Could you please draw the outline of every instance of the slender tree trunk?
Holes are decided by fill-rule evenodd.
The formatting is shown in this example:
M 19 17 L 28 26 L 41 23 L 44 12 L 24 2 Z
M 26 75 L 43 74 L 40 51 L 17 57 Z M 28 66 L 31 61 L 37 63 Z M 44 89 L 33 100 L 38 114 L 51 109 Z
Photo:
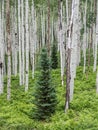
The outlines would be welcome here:
M 18 25 L 19 29 L 18 27 L 19 33 L 19 80 L 21 86 L 22 84 L 22 67 L 21 54 L 21 27 L 20 14 L 20 0 L 18 0 Z
M 69 22 L 69 18 L 68 5 L 68 0 L 66 0 L 66 11 L 67 23 L 67 29 L 68 27 Z
M 4 45 L 3 36 L 3 20 L 2 11 L 2 7 L 0 4 L 0 94 L 4 93 L 3 92 L 3 65 L 4 57 L 3 59 L 4 55 L 3 52 L 4 54 L 3 43 Z
M 17 13 L 16 8 L 17 10 L 16 5 L 16 0 L 15 1 L 15 20 L 14 24 L 15 28 L 15 35 L 14 33 L 15 37 L 15 77 L 17 74 L 17 68 L 18 60 L 17 55 L 18 57 L 17 53 L 18 55 L 18 38 L 17 25 Z
M 58 10 L 59 8 L 58 12 L 58 16 L 59 20 L 58 18 L 59 26 L 58 37 L 58 41 L 60 48 L 60 56 L 61 70 L 61 75 L 62 87 L 64 84 L 64 74 L 65 60 L 65 54 L 64 41 L 64 36 L 65 38 L 64 34 L 63 23 L 63 12 L 62 14 L 63 10 L 63 4 L 61 0 L 58 0 Z
M 70 72 L 70 68 L 71 54 L 71 44 L 72 40 L 71 42 L 72 38 L 72 34 L 73 20 L 73 3 L 72 6 L 72 12 L 70 21 L 69 26 L 69 28 L 67 30 L 67 36 L 66 49 L 66 94 L 65 98 L 66 96 L 65 107 L 65 111 L 66 113 L 69 108 L 70 98 L 70 81 L 71 77 Z M 74 0 L 73 1 L 74 3 Z
M 95 72 L 97 68 L 97 55 L 98 43 L 98 0 L 97 1 L 97 6 L 96 10 L 97 8 L 96 12 L 97 10 L 96 17 L 96 35 L 95 48 L 94 61 L 94 66 L 93 71 Z
M 21 0 L 21 3 L 22 7 L 21 5 L 22 18 L 22 83 L 24 86 L 24 80 L 25 82 L 24 75 L 25 67 L 25 63 L 24 59 L 25 61 L 24 54 L 24 2 L 25 1 Z
M 5 45 L 4 38 L 4 19 L 5 21 L 4 14 L 4 0 L 2 2 L 2 56 L 1 54 L 2 58 L 2 64 L 3 62 L 2 69 L 2 94 L 3 92 L 3 88 L 4 84 L 3 86 L 4 74 L 4 70 L 5 64 L 4 66 L 5 61 L 4 57 L 5 53 L 4 43 Z
M 15 74 L 15 50 L 16 52 L 15 47 L 15 27 L 14 23 L 15 19 L 15 10 L 13 6 L 11 9 L 11 22 L 12 20 L 11 25 L 11 32 L 12 40 L 11 38 L 12 48 L 12 74 L 16 75 Z
M 66 50 L 66 94 L 65 98 L 66 97 L 65 107 L 65 111 L 66 113 L 69 108 L 70 98 L 70 62 L 71 54 L 71 50 L 72 49 L 68 48 Z
M 95 58 L 94 54 L 95 56 L 95 43 L 96 39 L 95 41 L 96 38 L 96 34 L 95 36 L 96 32 L 96 28 L 95 30 L 96 27 L 94 22 L 93 27 L 93 57 Z M 95 70 L 94 66 L 93 68 L 93 72 Z M 95 62 L 95 59 L 94 60 Z
M 71 74 L 70 87 L 70 100 L 74 99 L 73 98 L 74 86 L 74 80 L 76 76 L 77 61 L 77 56 L 78 52 L 77 54 L 78 50 L 77 47 L 78 49 L 78 44 L 79 38 L 78 34 L 79 30 L 78 32 L 79 28 L 79 0 L 74 0 L 73 3 L 73 14 L 74 12 L 73 17 L 73 25 L 72 36 L 72 40 L 71 53 L 71 57 L 70 70 Z
M 95 66 L 97 65 L 97 48 L 98 48 L 97 46 L 98 46 L 98 0 L 97 0 L 97 18 L 96 18 L 96 42 L 95 45 L 96 47 L 95 47 L 95 56 L 96 56 L 96 62 L 95 63 L 96 63 Z M 98 93 L 98 70 L 97 70 L 97 77 L 96 77 L 96 92 Z M 96 70 L 96 69 L 94 71 Z M 96 67 L 95 67 L 96 68 Z
M 30 32 L 30 54 L 31 58 L 32 72 L 32 78 L 34 79 L 35 63 L 35 51 L 36 37 L 36 20 L 35 16 L 36 18 L 35 14 L 34 3 L 32 0 L 31 14 L 31 19 Z
M 10 90 L 11 84 L 11 41 L 10 28 L 10 0 L 6 0 L 6 24 L 7 38 L 7 52 L 8 60 L 7 69 L 8 67 L 7 71 L 8 69 L 7 78 L 7 100 L 10 100 L 11 94 Z
M 48 0 L 48 26 L 47 39 L 48 52 L 49 57 L 50 55 L 50 0 Z
M 25 91 L 28 91 L 28 87 L 29 77 L 29 34 L 28 21 L 28 14 L 29 16 L 28 11 L 29 10 L 28 7 L 29 9 L 28 0 L 26 0 L 25 7 L 25 12 L 26 10 L 25 14 L 26 13 L 25 19 L 26 27 L 26 76 L 25 81 L 26 79 L 25 84 Z
M 86 28 L 86 20 L 87 8 L 87 0 L 86 0 L 85 4 L 85 8 L 84 21 L 84 34 L 83 47 L 84 60 L 84 64 L 83 73 L 85 73 L 86 67 L 86 49 L 87 41 L 86 37 L 87 39 Z

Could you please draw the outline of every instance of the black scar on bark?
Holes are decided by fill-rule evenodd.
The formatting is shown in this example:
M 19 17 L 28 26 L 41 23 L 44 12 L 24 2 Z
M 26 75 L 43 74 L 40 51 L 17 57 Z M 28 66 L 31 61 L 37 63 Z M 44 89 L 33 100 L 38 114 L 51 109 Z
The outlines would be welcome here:
M 28 71 L 25 71 L 26 74 L 28 74 Z
M 1 61 L 0 63 L 0 68 L 4 67 L 3 66 L 3 63 Z

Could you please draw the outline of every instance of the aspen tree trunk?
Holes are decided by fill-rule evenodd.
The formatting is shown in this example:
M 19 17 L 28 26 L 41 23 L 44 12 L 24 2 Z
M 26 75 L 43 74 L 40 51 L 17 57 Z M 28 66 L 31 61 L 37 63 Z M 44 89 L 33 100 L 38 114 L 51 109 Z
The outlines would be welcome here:
M 22 60 L 21 55 L 21 27 L 20 14 L 20 0 L 18 0 L 18 25 L 19 29 L 18 27 L 19 33 L 19 80 L 21 86 L 22 84 L 22 63 L 21 58 Z
M 96 21 L 96 35 L 95 48 L 94 61 L 94 66 L 93 70 L 95 73 L 97 66 L 96 68 L 97 64 L 97 55 L 98 43 L 98 0 L 97 1 L 97 8 Z
M 11 32 L 12 40 L 11 38 L 12 48 L 12 74 L 16 75 L 15 74 L 15 50 L 16 52 L 15 47 L 15 28 L 14 24 L 15 18 L 14 19 L 15 15 L 15 11 L 13 7 L 11 9 L 11 17 L 12 15 L 11 19 L 12 23 L 11 21 Z
M 4 71 L 5 67 L 4 69 L 5 65 L 5 63 L 4 65 L 5 61 L 5 57 L 4 59 L 5 52 L 4 43 L 5 45 L 4 38 L 4 19 L 5 21 L 4 14 L 4 0 L 2 2 L 2 64 L 3 62 L 2 71 L 2 93 L 3 91 L 3 83 L 4 75 Z
M 64 59 L 63 54 L 63 40 L 62 36 L 63 34 L 63 30 L 62 25 L 63 27 L 62 22 L 62 1 L 60 1 L 60 22 L 59 26 L 60 30 L 59 31 L 59 38 L 60 42 L 59 40 L 60 44 L 60 51 L 61 65 L 61 74 L 62 86 L 64 85 L 64 71 L 63 60 L 64 60 L 63 57 Z
M 30 33 L 30 54 L 31 58 L 32 70 L 32 78 L 34 79 L 35 63 L 35 51 L 36 37 L 36 20 L 35 16 L 36 18 L 35 14 L 34 3 L 32 0 L 31 14 L 31 20 Z
M 71 51 L 70 46 L 66 48 L 66 97 L 65 108 L 65 112 L 67 112 L 68 108 L 69 110 L 70 96 L 70 65 Z M 70 42 L 70 39 L 68 39 L 68 42 Z M 70 35 L 69 33 L 68 35 Z
M 90 66 L 91 57 L 91 53 L 92 43 L 92 38 L 93 26 L 91 24 L 91 28 L 89 30 L 89 38 L 88 51 L 88 70 Z
M 2 32 L 3 34 L 2 26 L 2 22 L 1 15 L 2 11 L 1 10 L 1 6 L 0 8 L 0 94 L 4 93 L 3 92 L 3 76 L 2 69 L 3 71 L 3 66 L 2 53 L 3 46 L 2 45 L 2 41 L 3 43 L 2 38 Z
M 22 7 L 21 5 L 22 18 L 22 83 L 24 86 L 24 80 L 25 82 L 24 75 L 25 67 L 25 63 L 24 59 L 25 61 L 24 56 L 24 2 L 25 1 L 21 0 L 21 3 Z
M 37 42 L 38 44 L 37 38 L 38 40 L 37 35 L 37 16 L 36 9 L 34 15 L 35 19 L 34 24 L 35 28 L 33 29 L 35 29 L 34 33 L 35 39 L 34 50 L 36 53 L 37 47 Z
M 93 57 L 95 58 L 94 54 L 95 56 L 95 43 L 96 39 L 95 41 L 96 37 L 96 34 L 95 36 L 96 32 L 96 28 L 95 30 L 96 25 L 94 23 L 93 28 Z M 93 72 L 95 69 L 93 65 L 93 67 Z M 94 60 L 95 62 L 95 59 Z
M 60 3 L 62 1 L 58 0 L 58 21 L 57 25 L 58 23 L 57 29 L 57 33 L 58 45 L 58 51 L 60 51 L 60 39 L 59 35 L 60 29 L 60 6 L 61 8 Z
M 34 36 L 33 37 L 35 38 L 33 39 L 33 62 L 32 63 L 33 64 L 33 67 L 32 67 L 32 78 L 34 79 L 34 73 L 35 73 L 35 53 L 36 53 L 36 44 L 37 44 L 37 18 L 36 18 L 37 16 L 36 16 L 36 11 L 34 7 L 34 21 L 33 21 L 34 23 L 33 23 L 33 26 L 34 26 Z M 44 32 L 44 36 L 45 36 L 45 32 Z M 45 30 L 44 31 L 45 31 Z M 44 38 L 45 38 L 45 37 Z M 44 40 L 45 40 L 45 39 Z
M 4 93 L 3 92 L 3 85 L 4 71 L 4 1 L 2 1 L 0 5 L 0 94 Z
M 94 62 L 95 64 L 95 47 L 96 35 L 96 23 L 94 23 L 93 26 L 93 52 Z M 96 9 L 96 5 L 97 1 L 95 0 L 94 3 L 94 12 L 96 17 L 98 15 L 95 13 L 97 13 Z M 93 67 L 93 72 L 94 70 L 94 65 Z
M 83 44 L 83 48 L 84 60 L 84 64 L 83 73 L 85 73 L 86 61 L 86 49 L 87 41 L 86 37 L 87 39 L 86 30 L 86 20 L 87 8 L 87 0 L 86 0 L 85 4 L 85 8 L 84 21 L 84 35 L 83 39 L 84 37 Z
M 65 107 L 65 111 L 66 113 L 69 108 L 70 98 L 70 81 L 71 77 L 70 72 L 70 67 L 71 53 L 71 44 L 72 40 L 71 42 L 72 38 L 72 33 L 73 19 L 73 10 L 74 0 L 73 0 L 72 5 L 72 12 L 70 21 L 69 26 L 67 32 L 67 37 L 66 50 L 66 94 L 65 98 L 66 96 Z
M 18 54 L 17 56 L 18 46 L 18 38 L 17 25 L 17 13 L 16 8 L 17 10 L 16 5 L 16 0 L 15 1 L 15 20 L 14 24 L 15 30 L 15 35 L 14 33 L 15 37 L 15 76 L 17 76 L 17 68 L 18 60 L 17 58 Z
M 92 37 L 93 41 L 92 45 L 93 49 L 93 57 L 95 58 L 95 43 L 96 39 L 95 41 L 96 37 L 96 25 L 97 24 L 93 23 L 93 39 Z M 94 12 L 96 16 L 96 2 L 97 4 L 96 0 L 94 1 L 94 5 L 91 7 L 94 8 Z M 93 72 L 96 68 L 95 69 L 93 64 Z M 95 61 L 95 59 L 93 60 Z
M 43 47 L 45 45 L 45 41 L 44 28 L 44 16 L 43 12 L 45 11 L 42 11 L 41 14 L 41 33 L 42 45 Z
M 66 94 L 65 98 L 66 96 L 65 107 L 65 111 L 66 113 L 69 108 L 70 96 L 70 65 L 71 51 L 71 29 L 72 23 L 70 22 L 71 25 L 70 25 L 67 36 L 68 37 L 66 47 Z
M 77 59 L 76 62 L 77 60 L 76 66 L 79 66 L 79 64 L 81 60 L 81 47 L 80 49 L 81 45 L 81 41 L 80 38 L 81 34 L 80 31 L 82 28 L 81 15 L 80 11 L 79 10 L 79 14 L 78 25 L 78 29 L 77 36 L 78 34 L 78 39 L 77 52 L 77 57 L 76 55 Z
M 65 43 L 65 39 L 66 35 L 65 37 L 66 30 L 65 26 L 66 28 L 65 17 L 65 11 L 63 7 L 63 2 L 61 2 L 61 5 L 62 9 L 61 7 L 62 15 L 62 40 L 61 38 L 62 44 L 62 60 L 63 58 L 62 67 L 62 76 L 63 74 L 62 83 L 62 87 L 64 84 L 64 74 L 65 70 L 64 72 L 65 66 L 65 45 L 66 47 Z
M 76 72 L 77 62 L 78 43 L 79 39 L 78 40 L 79 36 L 78 34 L 79 30 L 78 32 L 79 28 L 79 0 L 75 0 L 73 4 L 74 8 L 73 9 L 74 14 L 72 15 L 74 16 L 73 19 L 73 26 L 72 39 L 71 54 L 71 58 L 70 69 L 71 73 L 70 88 L 70 100 L 74 99 L 73 98 L 74 86 L 74 80 L 76 76 Z
M 97 52 L 98 40 L 98 0 L 97 1 L 97 12 L 96 25 L 96 38 L 95 49 L 95 53 L 96 59 L 94 71 L 96 71 L 97 59 Z M 98 94 L 98 69 L 97 71 L 96 84 L 96 91 Z
M 47 44 L 45 42 L 45 32 L 46 34 L 45 29 L 45 14 L 43 10 L 43 45 Z
M 63 5 L 62 7 L 63 4 L 61 0 L 58 0 L 59 12 L 58 10 L 59 21 L 58 19 L 59 23 L 59 26 L 58 39 L 59 44 L 60 48 L 60 57 L 61 63 L 60 61 L 61 65 L 61 75 L 62 87 L 64 84 L 64 74 L 65 60 L 65 53 L 64 42 L 64 38 L 63 31 L 64 33 L 63 26 L 63 20 L 62 22 L 63 18 L 62 13 L 63 7 L 62 9 Z
M 11 41 L 10 28 L 10 0 L 6 0 L 6 24 L 7 38 L 7 52 L 8 60 L 7 69 L 8 67 L 7 71 L 8 69 L 7 78 L 7 100 L 10 100 L 11 94 L 10 90 L 11 84 Z
M 50 55 L 50 0 L 48 0 L 48 27 L 47 36 L 47 40 L 48 52 L 49 57 Z
M 26 73 L 25 77 L 26 75 L 25 81 L 26 79 L 25 84 L 25 91 L 28 91 L 28 87 L 29 73 L 29 34 L 28 21 L 28 9 L 29 11 L 28 7 L 29 9 L 28 0 L 26 0 L 25 3 L 25 10 L 26 16 L 25 17 L 26 31 Z
M 52 16 L 52 20 L 51 31 L 51 42 L 53 45 L 54 39 L 54 18 Z
M 7 69 L 6 65 L 5 56 L 7 53 L 7 48 L 6 35 L 6 19 L 4 17 L 3 23 L 4 35 L 4 44 L 3 48 L 4 52 L 4 67 L 3 65 L 4 71 L 4 75 L 7 75 L 7 71 L 6 67 Z M 4 2 L 4 1 L 3 0 L 3 2 Z M 4 8 L 4 5 L 3 6 Z
M 66 12 L 67 24 L 67 29 L 68 27 L 69 22 L 69 18 L 68 5 L 68 0 L 66 0 Z

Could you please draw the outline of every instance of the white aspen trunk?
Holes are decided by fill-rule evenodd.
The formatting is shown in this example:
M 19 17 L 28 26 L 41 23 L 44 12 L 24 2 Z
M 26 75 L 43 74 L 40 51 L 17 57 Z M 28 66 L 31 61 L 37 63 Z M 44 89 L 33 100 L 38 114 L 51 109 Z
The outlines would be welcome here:
M 65 110 L 65 114 L 69 108 L 70 96 L 70 77 L 71 79 L 70 75 L 71 77 L 70 72 L 70 62 L 71 58 L 70 60 L 71 56 L 71 44 L 72 40 L 71 42 L 72 38 L 72 33 L 73 19 L 73 10 L 74 0 L 73 0 L 72 5 L 72 12 L 70 21 L 68 30 L 67 31 L 67 36 L 66 49 L 66 97 Z
M 3 81 L 2 80 L 3 76 L 1 75 L 3 75 L 2 70 L 3 66 L 2 55 L 2 48 L 3 50 L 2 41 L 3 43 L 2 38 L 2 32 L 3 34 L 2 29 L 2 22 L 1 15 L 2 11 L 1 10 L 1 6 L 0 9 L 0 94 L 4 93 L 3 92 Z
M 57 42 L 59 42 L 58 37 L 60 36 L 58 35 L 58 21 L 54 21 L 54 38 L 57 39 Z M 59 44 L 57 43 L 57 45 Z M 59 47 L 57 46 L 57 47 Z M 57 49 L 59 49 L 57 48 Z M 58 50 L 58 51 L 60 51 Z
M 45 16 L 44 11 L 42 11 L 41 16 L 41 30 L 42 34 L 41 32 L 42 39 L 41 37 L 42 41 L 42 46 L 45 46 Z
M 60 32 L 59 37 L 60 42 L 59 40 L 60 44 L 60 52 L 61 66 L 61 76 L 62 86 L 64 85 L 64 81 L 63 77 L 64 79 L 63 66 L 63 53 L 62 55 L 63 51 L 63 41 L 62 37 L 63 33 L 62 26 L 62 1 L 61 3 L 60 7 L 61 5 L 60 14 L 61 16 L 60 21 L 60 25 L 58 25 L 62 27 L 60 27 L 60 31 L 59 34 Z
M 96 25 L 96 36 L 95 49 L 95 60 L 94 63 L 95 61 L 94 66 L 94 71 L 96 71 L 97 61 L 97 52 L 98 40 L 98 0 L 97 1 L 97 12 Z M 98 95 L 98 69 L 97 71 L 96 84 L 96 92 Z
M 4 93 L 3 92 L 3 85 L 4 71 L 4 1 L 2 1 L 2 4 L 0 8 L 1 9 L 0 14 L 0 94 Z
M 34 8 L 34 24 L 33 22 L 34 30 L 34 34 L 33 47 L 33 57 L 32 66 L 33 64 L 32 71 L 32 77 L 34 80 L 35 67 L 35 54 L 36 50 L 37 38 L 37 27 L 36 14 L 36 10 Z M 44 31 L 46 30 L 43 30 L 44 36 L 43 34 L 44 37 L 45 38 L 45 32 Z M 44 38 L 44 41 L 46 40 Z M 44 43 L 45 45 L 45 41 Z
M 98 42 L 98 0 L 97 1 L 97 10 L 96 23 L 96 35 L 95 48 L 94 61 L 94 66 L 93 71 L 95 72 L 96 71 L 97 61 L 97 54 Z
M 21 5 L 22 18 L 22 83 L 24 86 L 24 80 L 25 82 L 24 75 L 25 67 L 25 63 L 24 59 L 25 61 L 24 54 L 24 2 L 25 1 L 21 0 L 21 3 L 22 7 Z
M 63 57 L 62 70 L 63 76 L 62 83 L 62 87 L 64 84 L 64 73 L 65 71 L 64 72 L 65 66 L 65 40 L 66 36 L 65 38 L 66 28 L 64 27 L 66 27 L 64 18 L 65 14 L 64 16 L 65 11 L 63 12 L 62 21 L 62 59 Z
M 15 15 L 15 11 L 13 7 L 11 9 L 11 22 L 12 20 L 11 25 L 11 32 L 12 40 L 11 38 L 12 48 L 12 74 L 16 75 L 15 74 L 15 31 L 14 24 L 15 18 L 14 20 Z
M 43 10 L 43 43 L 45 46 L 45 33 L 46 35 L 45 30 L 45 14 Z
M 60 17 L 59 23 L 60 21 L 59 26 L 59 36 L 58 40 L 59 38 L 60 52 L 60 57 L 61 63 L 60 61 L 61 65 L 61 75 L 62 87 L 64 84 L 64 72 L 65 62 L 64 58 L 65 60 L 65 52 L 64 43 L 63 30 L 64 32 L 63 28 L 63 24 L 62 19 L 63 21 L 62 10 L 63 5 L 62 7 L 63 4 L 61 0 L 60 5 L 60 10 L 59 14 L 60 12 L 59 16 L 60 14 L 59 19 Z
M 35 15 L 34 2 L 32 1 L 31 15 L 31 20 L 30 33 L 30 53 L 31 57 L 32 71 L 32 77 L 34 80 L 34 76 L 35 64 L 35 51 L 36 37 L 36 32 L 35 34 L 36 30 L 36 23 L 35 25 L 36 22 Z
M 50 0 L 47 0 L 48 4 L 47 2 L 48 6 L 48 12 L 47 25 L 47 44 L 48 52 L 48 56 L 50 56 Z
M 72 40 L 71 53 L 71 57 L 70 70 L 71 74 L 70 87 L 70 102 L 73 98 L 74 86 L 74 78 L 76 77 L 76 73 L 77 61 L 77 56 L 78 52 L 77 54 L 78 42 L 78 37 L 79 23 L 79 0 L 74 0 L 73 3 L 73 8 L 74 6 L 73 11 L 74 15 L 73 13 L 74 17 L 73 15 L 73 25 Z
M 2 2 L 2 60 L 3 64 L 2 71 L 2 83 L 3 85 L 3 81 L 4 71 L 4 61 L 5 63 L 4 54 L 5 54 L 4 47 L 5 42 L 4 41 L 4 0 Z
M 61 1 L 59 0 L 58 1 L 58 21 L 57 26 L 58 24 L 57 29 L 57 34 L 58 46 L 58 53 L 60 50 L 60 21 L 61 17 L 60 12 L 61 4 L 60 6 Z
M 21 58 L 22 60 L 21 55 L 21 27 L 20 14 L 20 0 L 18 0 L 18 25 L 19 29 L 18 27 L 19 33 L 19 80 L 21 86 L 22 84 L 22 63 Z
M 96 42 L 95 38 L 96 40 L 96 36 L 95 33 L 96 35 L 95 27 L 96 27 L 94 23 L 93 28 L 93 57 L 96 58 L 94 57 L 95 51 L 95 40 Z M 94 60 L 95 62 L 95 59 Z M 94 71 L 94 68 L 93 69 Z
M 35 38 L 34 51 L 35 53 L 37 50 L 37 46 L 38 42 L 37 38 L 38 40 L 37 33 L 37 20 L 36 9 L 34 15 L 35 15 L 35 19 L 34 23 L 35 27 L 34 29 L 35 29 L 34 33 L 35 35 L 34 34 Z
M 80 49 L 81 45 L 80 36 L 81 35 L 80 31 L 82 28 L 81 15 L 80 11 L 79 14 L 79 23 L 78 28 L 79 26 L 78 33 L 78 41 L 77 54 L 77 66 L 79 66 L 81 59 L 81 47 Z
M 28 11 L 29 10 L 28 7 L 29 9 L 28 0 L 26 0 L 25 3 L 25 10 L 26 16 L 25 17 L 26 31 L 26 73 L 25 77 L 26 75 L 25 82 L 25 91 L 28 91 L 28 87 L 29 77 L 29 34 L 28 21 L 28 14 L 29 16 Z
M 68 0 L 66 0 L 66 12 L 67 24 L 67 29 L 68 27 L 69 22 L 69 18 L 68 7 Z
M 87 39 L 86 30 L 86 20 L 87 8 L 87 0 L 86 0 L 85 7 L 84 22 L 84 35 L 83 39 L 84 37 L 83 44 L 83 50 L 84 60 L 84 64 L 83 73 L 85 73 L 86 67 L 86 49 L 87 41 L 86 37 Z
M 69 25 L 69 18 L 68 5 L 68 0 L 66 0 L 66 42 L 67 40 L 67 32 Z
M 52 20 L 51 31 L 51 41 L 52 45 L 54 41 L 54 33 L 53 35 L 54 29 L 54 18 L 52 16 Z
M 11 85 L 11 41 L 10 28 L 10 0 L 7 0 L 6 3 L 6 24 L 7 38 L 7 50 L 8 62 L 7 66 L 8 70 L 7 75 L 7 100 L 10 100 L 11 94 L 10 90 L 11 91 L 10 89 Z
M 17 19 L 16 6 L 16 0 L 15 1 L 15 20 L 14 24 L 15 30 L 15 35 L 14 33 L 15 37 L 15 69 L 14 67 L 15 71 L 15 76 L 17 76 L 17 68 L 18 60 L 17 58 L 18 54 L 17 56 L 18 52 L 17 54 L 18 50 L 18 38 L 17 25 Z
M 4 43 L 3 47 L 4 53 L 4 67 L 3 65 L 4 70 L 3 71 L 4 75 L 7 75 L 6 64 L 5 57 L 7 50 L 6 35 L 6 20 L 4 18 L 3 23 L 4 35 Z M 4 6 L 4 5 L 3 4 L 3 6 Z
M 87 28 L 86 37 L 86 49 L 88 49 L 89 39 L 89 32 Z

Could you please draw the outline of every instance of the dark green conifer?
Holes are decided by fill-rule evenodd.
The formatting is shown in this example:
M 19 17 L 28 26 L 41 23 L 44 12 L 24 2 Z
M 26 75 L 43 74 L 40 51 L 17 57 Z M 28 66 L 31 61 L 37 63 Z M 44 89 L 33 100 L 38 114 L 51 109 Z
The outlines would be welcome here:
M 35 106 L 34 117 L 35 118 L 39 120 L 45 120 L 51 116 L 51 113 L 52 115 L 55 111 L 56 103 L 56 93 L 54 88 L 51 83 L 50 67 L 50 63 L 48 58 L 47 51 L 45 48 L 43 48 L 41 53 L 40 60 L 40 72 L 38 76 L 37 83 L 36 81 L 35 94 L 34 93 L 35 98 L 34 102 Z

